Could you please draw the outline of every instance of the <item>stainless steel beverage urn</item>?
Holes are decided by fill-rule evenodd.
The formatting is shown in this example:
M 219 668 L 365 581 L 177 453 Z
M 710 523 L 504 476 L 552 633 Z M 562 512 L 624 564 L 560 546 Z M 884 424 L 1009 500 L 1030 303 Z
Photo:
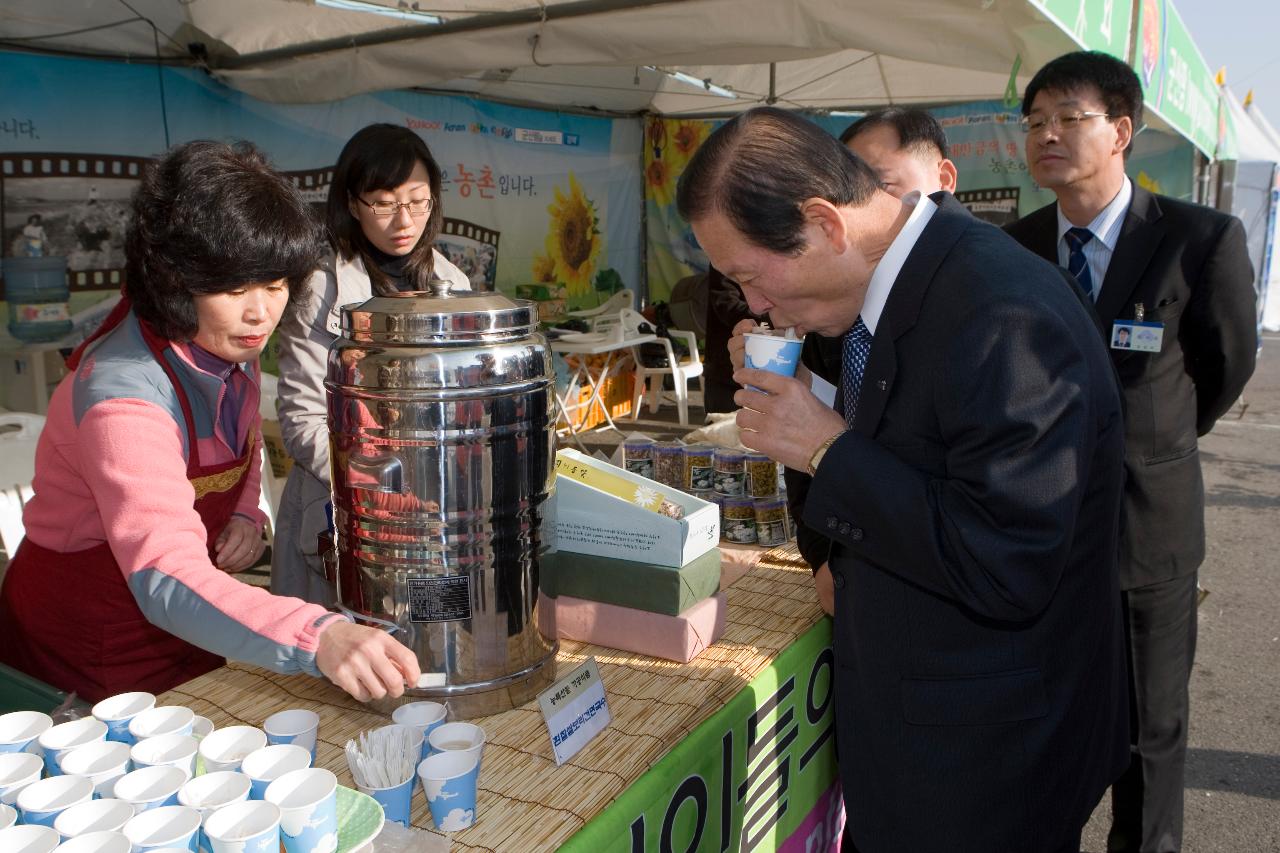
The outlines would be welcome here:
M 521 705 L 554 680 L 556 644 L 543 638 L 537 627 L 538 566 L 548 501 L 554 487 L 554 375 L 546 339 L 538 332 L 536 305 L 494 293 L 450 292 L 448 283 L 433 280 L 431 294 L 375 298 L 342 308 L 342 333 L 329 350 L 326 383 L 330 432 L 338 601 L 357 620 L 386 628 L 416 653 L 424 675 L 410 695 L 448 703 L 452 717 L 476 717 Z M 554 537 L 554 521 L 545 521 L 548 540 Z

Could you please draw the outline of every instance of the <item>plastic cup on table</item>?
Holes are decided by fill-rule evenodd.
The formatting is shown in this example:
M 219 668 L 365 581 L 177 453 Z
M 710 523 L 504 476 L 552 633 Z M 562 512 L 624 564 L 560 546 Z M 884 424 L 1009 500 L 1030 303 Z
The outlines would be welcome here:
M 130 746 L 122 742 L 103 740 L 77 747 L 62 754 L 59 759 L 59 766 L 63 774 L 84 776 L 92 779 L 95 789 L 95 797 L 110 796 L 114 781 L 130 770 Z
M 259 853 L 264 850 L 274 853 L 280 849 L 281 827 L 281 809 L 273 803 L 262 801 L 251 800 L 227 806 L 218 810 L 205 820 L 202 843 L 210 853 Z M 336 835 L 334 847 L 321 849 L 336 849 Z
M 0 754 L 29 751 L 35 753 L 39 752 L 38 738 L 53 726 L 52 718 L 46 714 L 34 711 L 18 711 L 0 715 Z
M 745 367 L 764 370 L 781 376 L 794 377 L 799 362 L 803 341 L 797 338 L 789 338 L 779 334 L 769 334 L 757 332 L 749 332 L 744 335 L 745 341 Z
M 131 720 L 128 727 L 129 734 L 137 741 L 168 734 L 191 734 L 195 716 L 191 709 L 183 706 L 157 706 L 140 713 Z
M 205 772 L 232 770 L 239 770 L 243 759 L 253 751 L 267 745 L 267 738 L 262 730 L 251 726 L 239 725 L 215 730 L 199 742 L 199 754 L 203 760 Z
M 270 782 L 291 771 L 305 769 L 311 766 L 311 755 L 304 747 L 293 744 L 276 744 L 259 748 L 244 758 L 240 771 L 251 780 L 251 799 L 261 800 Z
M 93 831 L 63 841 L 61 845 L 56 849 L 56 853 L 131 853 L 133 846 L 129 838 L 119 831 Z
M 442 832 L 453 832 L 468 828 L 475 822 L 479 768 L 479 759 L 468 751 L 446 751 L 433 754 L 419 764 L 418 771 L 435 826 Z
M 316 749 L 318 730 L 320 719 L 316 712 L 304 709 L 291 709 L 273 714 L 264 721 L 263 727 L 269 744 L 292 744 L 309 750 L 313 764 L 316 757 Z
M 216 771 L 211 773 L 207 773 L 190 780 L 178 791 L 178 804 L 197 809 L 206 823 L 212 814 L 220 809 L 250 799 L 251 780 L 241 772 L 233 771 Z M 200 843 L 201 849 L 208 850 L 207 840 L 202 829 Z
M 0 831 L 0 849 L 7 853 L 52 853 L 59 845 L 61 839 L 57 832 L 50 827 L 35 825 L 18 825 Z
M 58 763 L 60 757 L 76 747 L 106 740 L 107 725 L 91 716 L 55 725 L 41 734 L 38 740 L 44 759 L 47 773 L 51 776 L 59 775 L 63 772 Z
M 422 734 L 424 739 L 419 760 L 426 758 L 430 753 L 430 747 L 426 740 L 432 730 L 445 723 L 447 710 L 443 704 L 429 701 L 419 701 L 405 704 L 398 707 L 393 711 L 392 718 L 394 723 L 417 728 Z
M 130 757 L 135 768 L 154 766 L 178 766 L 187 771 L 189 777 L 195 776 L 197 750 L 199 743 L 193 735 L 170 734 L 145 739 L 133 745 L 130 751 Z
M 130 802 L 138 813 L 178 804 L 177 797 L 178 792 L 189 778 L 184 768 L 169 766 L 147 767 L 132 771 L 119 778 L 113 788 L 114 797 Z
M 136 811 L 132 804 L 115 798 L 96 799 L 73 806 L 62 812 L 54 822 L 53 827 L 63 838 L 71 838 L 93 832 L 108 831 L 120 831 L 127 822 L 135 815 Z
M 0 753 L 0 804 L 13 806 L 21 789 L 41 779 L 44 770 L 43 757 L 29 752 Z
M 312 853 L 317 850 L 335 850 L 337 842 L 337 817 L 336 800 L 337 778 L 332 772 L 321 768 L 310 768 L 290 772 L 273 781 L 266 790 L 264 800 L 279 806 L 281 814 L 280 839 L 285 853 Z
M 116 695 L 103 700 L 94 705 L 91 712 L 93 717 L 105 723 L 108 728 L 107 740 L 132 744 L 137 741 L 129 731 L 129 725 L 138 714 L 155 707 L 156 697 L 149 692 L 130 692 Z
M 7 828 L 16 824 L 18 817 L 17 811 L 13 806 L 0 804 L 0 830 Z
M 27 786 L 19 793 L 16 804 L 23 824 L 46 826 L 52 828 L 56 819 L 62 812 L 75 805 L 92 800 L 94 789 L 92 781 L 85 777 L 61 775 L 44 779 Z
M 474 756 L 478 764 L 482 759 L 486 738 L 484 730 L 479 726 L 472 723 L 462 722 L 451 722 L 438 727 L 432 731 L 428 738 L 432 754 L 450 751 L 464 752 Z
M 164 847 L 176 847 L 195 852 L 201 823 L 201 815 L 197 810 L 179 805 L 156 808 L 137 815 L 126 824 L 122 831 L 132 843 L 134 853 Z

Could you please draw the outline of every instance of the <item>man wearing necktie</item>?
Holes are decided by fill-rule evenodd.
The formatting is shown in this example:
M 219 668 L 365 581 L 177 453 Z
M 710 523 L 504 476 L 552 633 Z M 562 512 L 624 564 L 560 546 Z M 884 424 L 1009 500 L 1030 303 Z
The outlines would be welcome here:
M 1132 762 L 1112 791 L 1112 821 L 1107 850 L 1170 853 L 1181 850 L 1184 770 L 1189 709 L 1187 688 L 1196 642 L 1196 580 L 1205 551 L 1203 482 L 1196 443 L 1235 402 L 1253 371 L 1256 351 L 1256 299 L 1242 224 L 1235 218 L 1201 206 L 1149 193 L 1125 176 L 1125 161 L 1143 114 L 1143 95 L 1137 76 L 1126 64 L 1105 54 L 1080 52 L 1059 57 L 1040 70 L 1028 85 L 1022 105 L 1028 166 L 1038 184 L 1054 191 L 1058 200 L 1008 227 L 1008 232 L 1027 248 L 1067 268 L 1095 305 L 1103 340 L 1108 342 L 1125 400 L 1127 474 L 1119 562 L 1132 690 Z M 1158 345 L 1139 346 L 1138 333 Z
M 1123 452 L 1120 404 L 1105 349 L 1063 271 L 1023 250 L 998 229 L 974 218 L 950 194 L 891 196 L 868 166 L 809 120 L 780 110 L 761 107 L 729 121 L 703 144 L 680 179 L 678 205 L 712 264 L 741 285 L 752 311 L 806 336 L 801 378 L 739 368 L 734 379 L 753 388 L 736 394 L 743 442 L 809 477 L 796 493 L 805 557 L 814 568 L 828 562 L 834 585 L 833 651 L 839 764 L 853 848 L 862 853 L 1054 853 L 1078 850 L 1081 827 L 1128 759 L 1123 641 L 1115 567 Z M 818 377 L 839 389 L 836 412 L 812 393 Z

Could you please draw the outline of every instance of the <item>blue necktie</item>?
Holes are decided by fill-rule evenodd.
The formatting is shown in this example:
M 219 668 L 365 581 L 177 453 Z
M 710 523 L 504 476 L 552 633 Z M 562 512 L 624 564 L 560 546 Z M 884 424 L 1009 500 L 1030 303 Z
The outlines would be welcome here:
M 1065 232 L 1064 237 L 1069 247 L 1068 270 L 1077 280 L 1081 288 L 1091 299 L 1096 301 L 1090 268 L 1083 247 L 1095 237 L 1089 229 L 1081 227 L 1072 227 Z
M 843 413 L 847 425 L 852 427 L 855 417 L 861 383 L 870 351 L 873 336 L 860 316 L 853 326 L 842 338 L 842 355 L 841 392 L 843 400 Z

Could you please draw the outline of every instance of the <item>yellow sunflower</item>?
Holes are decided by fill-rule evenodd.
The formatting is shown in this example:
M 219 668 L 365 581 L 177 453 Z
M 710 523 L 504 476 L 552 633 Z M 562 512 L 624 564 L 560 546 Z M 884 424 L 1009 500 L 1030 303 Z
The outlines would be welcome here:
M 675 199 L 676 181 L 676 174 L 670 161 L 663 159 L 653 159 L 645 158 L 650 160 L 645 167 L 645 183 L 648 196 L 654 200 L 657 205 L 664 207 L 671 205 Z
M 669 150 L 673 153 L 672 159 L 677 159 L 682 163 L 687 163 L 700 146 L 710 134 L 711 123 L 703 120 L 679 120 L 670 134 L 672 142 Z
M 537 283 L 554 283 L 557 281 L 555 273 L 555 264 L 550 256 L 539 254 L 534 257 L 532 265 L 532 271 L 533 281 Z
M 565 283 L 571 296 L 590 292 L 591 281 L 602 246 L 602 240 L 593 203 L 585 195 L 574 174 L 569 172 L 570 189 L 568 195 L 564 194 L 559 186 L 555 188 L 555 202 L 547 207 L 552 220 L 545 244 L 549 259 L 554 263 L 555 280 Z

